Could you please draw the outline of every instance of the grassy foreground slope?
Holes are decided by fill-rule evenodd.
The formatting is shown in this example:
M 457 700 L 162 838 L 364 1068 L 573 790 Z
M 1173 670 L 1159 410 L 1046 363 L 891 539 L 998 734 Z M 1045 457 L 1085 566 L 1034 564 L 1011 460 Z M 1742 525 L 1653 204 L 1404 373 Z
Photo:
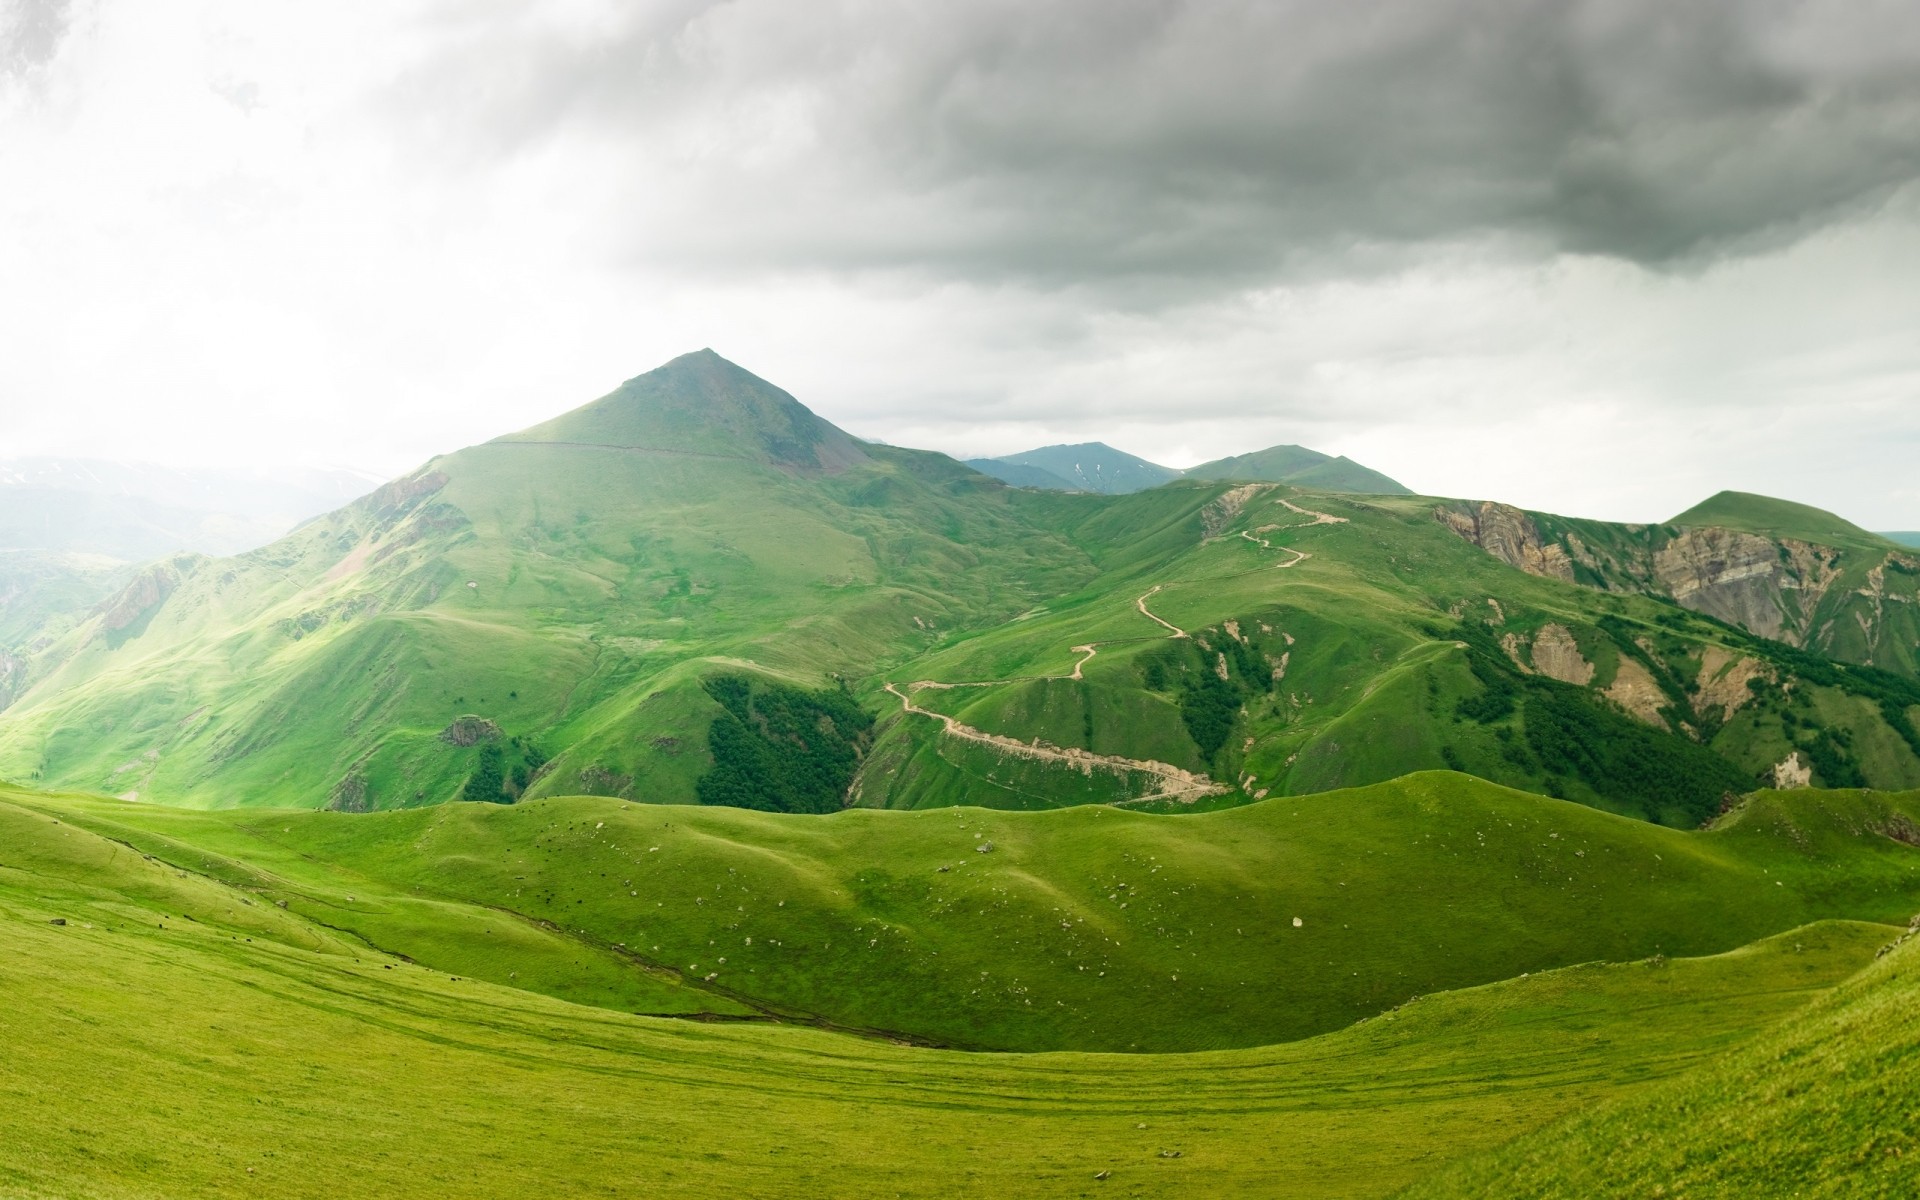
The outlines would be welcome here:
M 1920 816 L 1920 794 L 1765 793 L 1711 832 L 1678 832 L 1442 772 L 1372 787 L 1174 818 L 1094 806 L 1029 814 L 964 808 L 902 814 L 854 810 L 819 818 L 578 798 L 500 806 L 458 805 L 388 813 L 197 812 L 67 798 L 18 800 L 191 870 L 216 875 L 259 899 L 441 969 L 628 1011 L 746 1013 L 980 1050 L 1180 1051 L 1266 1044 L 1335 1030 L 1421 995 L 1588 961 L 1715 953 L 1819 919 L 1905 922 L 1920 906 L 1920 850 L 1896 838 Z
M 1920 1061 L 1920 942 L 1909 936 L 1904 943 L 1830 995 L 1748 1047 L 1635 1098 L 1569 1120 L 1403 1193 L 1410 1198 L 1479 1197 L 1494 1194 L 1555 1198 L 1671 1196 L 1793 1196 L 1821 1200 L 1894 1200 L 1920 1194 L 1920 1087 L 1916 1088 L 1915 1063 Z
M 1291 1045 L 1190 1055 L 977 1055 L 918 1049 L 804 1029 L 665 1021 L 588 1008 L 395 959 L 246 889 L 150 858 L 64 820 L 45 811 L 0 803 L 0 1042 L 0 1196 L 28 1198 L 641 1195 L 669 1197 L 1022 1195 L 1380 1197 L 1464 1155 L 1726 1053 L 1855 971 L 1898 931 L 1881 925 L 1824 922 L 1715 957 L 1583 966 L 1421 999 L 1351 1029 Z

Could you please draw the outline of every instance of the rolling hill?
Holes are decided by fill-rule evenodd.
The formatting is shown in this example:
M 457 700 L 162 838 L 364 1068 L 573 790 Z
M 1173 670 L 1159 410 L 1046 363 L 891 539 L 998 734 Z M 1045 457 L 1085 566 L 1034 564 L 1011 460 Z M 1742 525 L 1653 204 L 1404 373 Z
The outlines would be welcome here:
M 1437 771 L 1371 787 L 1176 818 L 1088 806 L 1044 813 L 847 811 L 824 818 L 562 798 L 510 806 L 463 804 L 375 815 L 248 810 L 204 813 L 107 801 L 21 802 L 100 836 L 288 906 L 285 911 L 439 970 L 626 1011 L 752 1015 L 961 1048 L 1004 1050 L 1194 1051 L 1283 1042 L 1339 1029 L 1420 995 L 1593 960 L 1718 953 L 1820 919 L 1903 923 L 1920 905 L 1920 852 L 1894 837 L 1920 816 L 1920 794 L 1764 793 L 1708 832 L 1671 830 Z
M 1920 852 L 1867 827 L 1916 810 L 1916 797 L 1798 793 L 1760 798 L 1712 834 L 1666 831 L 1449 775 L 1318 802 L 1298 819 L 1291 801 L 1183 820 L 1094 810 L 1022 815 L 845 813 L 824 819 L 721 812 L 674 813 L 590 798 L 503 808 L 455 804 L 427 814 L 202 813 L 9 791 L 0 795 L 0 1187 L 15 1195 L 479 1195 L 642 1189 L 650 1195 L 1382 1195 L 1430 1184 L 1443 1194 L 1515 1194 L 1545 1158 L 1567 1163 L 1564 1195 L 1592 1174 L 1638 1180 L 1648 1135 L 1682 1139 L 1722 1157 L 1689 1156 L 1695 1178 L 1757 1178 L 1739 1164 L 1775 1165 L 1754 1139 L 1725 1153 L 1735 1111 L 1744 1111 L 1734 1080 L 1768 1079 L 1781 1103 L 1757 1118 L 1800 1156 L 1801 1170 L 1837 1168 L 1868 1138 L 1899 1146 L 1906 1116 L 1890 1074 L 1911 1002 L 1911 945 L 1872 963 L 1903 927 L 1866 920 L 1797 921 L 1820 910 L 1875 916 L 1912 906 Z M 1220 926 L 1213 888 L 1267 893 L 1308 922 L 1261 934 L 1296 944 L 1270 978 L 1326 958 L 1357 995 L 1384 983 L 1391 999 L 1363 1020 L 1316 1038 L 1194 1054 L 966 1054 L 814 1028 L 808 1013 L 754 1013 L 754 1021 L 631 1016 L 632 1010 L 695 1014 L 762 946 L 813 940 L 825 913 L 844 910 L 851 944 L 819 961 L 848 1007 L 887 1005 L 927 1026 L 976 987 L 979 958 L 942 962 L 894 939 L 908 891 L 873 882 L 874 864 L 946 881 L 931 861 L 951 849 L 989 874 L 965 882 L 974 905 L 933 902 L 946 951 L 970 939 L 1014 949 L 1038 934 L 992 901 L 1010 892 L 1057 927 L 1063 888 L 1108 928 L 1111 958 L 1158 960 L 1159 992 L 1198 985 L 1201 969 L 1245 994 L 1237 1011 L 1285 1010 L 1306 990 L 1265 994 L 1257 952 L 1233 954 L 1230 968 L 1180 930 L 1177 909 L 1204 904 Z M 1553 953 L 1537 937 L 1580 959 L 1657 938 L 1662 952 L 1613 965 L 1591 961 L 1416 997 L 1400 996 L 1405 961 L 1367 939 L 1306 945 L 1345 915 L 1372 935 L 1425 944 L 1413 962 L 1438 963 L 1479 945 L 1488 971 Z M 736 886 L 756 896 L 744 934 L 681 973 L 648 965 L 638 927 L 718 943 Z M 1155 1033 L 1141 998 L 1148 976 L 1111 976 L 1079 1002 L 1084 1014 Z M 1372 809 L 1383 861 L 1355 875 L 1345 812 Z M 602 898 L 611 842 L 639 857 L 622 907 Z M 1031 1021 L 1056 984 L 1025 979 L 997 1005 Z M 1519 868 L 1518 897 L 1547 905 L 1502 918 L 1487 881 Z M 1120 866 L 1143 895 L 1118 909 L 1106 872 Z M 1193 1035 L 1209 1013 L 1159 1008 Z M 909 1000 L 888 965 L 936 990 Z M 1739 1105 L 1702 1122 L 1691 1099 Z M 978 856 L 976 824 L 1007 848 Z M 575 983 L 585 1004 L 539 994 Z M 1230 868 L 1281 855 L 1283 870 Z M 1235 905 L 1244 931 L 1265 904 Z
M 1273 447 L 1249 454 L 1224 458 L 1189 468 L 1181 473 L 1184 478 L 1207 480 L 1282 482 L 1309 490 L 1397 495 L 1413 494 L 1405 486 L 1344 456 L 1334 457 L 1299 446 L 1287 445 Z

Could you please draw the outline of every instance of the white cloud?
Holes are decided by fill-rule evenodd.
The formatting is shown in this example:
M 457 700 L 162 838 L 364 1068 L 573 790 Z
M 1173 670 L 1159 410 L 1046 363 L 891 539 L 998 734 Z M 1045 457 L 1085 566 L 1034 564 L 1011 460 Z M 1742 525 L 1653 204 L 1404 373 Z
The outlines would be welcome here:
M 64 34 L 0 59 L 0 453 L 79 453 L 200 464 L 229 460 L 350 463 L 386 471 L 548 417 L 682 351 L 709 344 L 858 433 L 970 455 L 1097 438 L 1176 465 L 1286 441 L 1349 454 L 1418 488 L 1594 515 L 1656 520 L 1729 485 L 1820 503 L 1877 527 L 1920 527 L 1912 464 L 1920 447 L 1920 292 L 1901 269 L 1920 248 L 1897 122 L 1907 92 L 1885 80 L 1889 55 L 1835 35 L 1761 47 L 1762 81 L 1820 80 L 1807 99 L 1759 87 L 1758 113 L 1819 113 L 1799 134 L 1833 137 L 1853 79 L 1878 86 L 1857 128 L 1769 208 L 1739 204 L 1720 231 L 1707 200 L 1792 171 L 1776 160 L 1787 133 L 1743 157 L 1751 63 L 1716 74 L 1710 115 L 1685 96 L 1682 141 L 1661 140 L 1659 109 L 1632 115 L 1649 140 L 1619 144 L 1639 179 L 1686 201 L 1684 220 L 1646 245 L 1714 245 L 1675 264 L 1582 218 L 1512 210 L 1495 174 L 1563 160 L 1519 114 L 1489 113 L 1488 96 L 1433 70 L 1422 86 L 1487 123 L 1461 145 L 1422 146 L 1409 167 L 1359 159 L 1332 164 L 1358 221 L 1220 166 L 1281 136 L 1297 155 L 1339 130 L 1339 96 L 1291 81 L 1301 112 L 1269 129 L 1224 112 L 1247 78 L 1214 61 L 1221 32 L 1189 14 L 1161 28 L 1138 6 L 1099 38 L 1064 6 L 1021 44 L 999 8 L 895 10 L 865 42 L 831 36 L 851 7 L 674 4 L 371 2 L 269 7 L 237 0 L 95 0 L 64 11 Z M 1051 97 L 1044 64 L 1070 83 L 1148 70 L 1115 107 L 1084 93 L 1043 129 L 1018 123 Z M 1178 178 L 1183 146 L 1218 126 L 1201 168 Z M 1485 184 L 1448 190 L 1449 154 Z M 1364 37 L 1330 24 L 1324 54 Z

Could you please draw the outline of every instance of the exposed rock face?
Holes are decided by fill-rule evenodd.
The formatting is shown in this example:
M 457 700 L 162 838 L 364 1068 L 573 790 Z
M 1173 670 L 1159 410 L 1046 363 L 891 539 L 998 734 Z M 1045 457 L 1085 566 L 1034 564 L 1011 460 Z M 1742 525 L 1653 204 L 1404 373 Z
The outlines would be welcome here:
M 0 651 L 0 710 L 10 706 L 26 689 L 29 665 L 26 659 L 5 651 Z
M 1780 559 L 1774 543 L 1757 535 L 1721 529 L 1687 530 L 1655 552 L 1656 579 L 1679 604 L 1744 626 L 1771 638 L 1783 628 L 1783 615 L 1776 601 L 1775 579 Z
M 1467 513 L 1444 506 L 1435 511 L 1437 518 L 1461 536 L 1508 564 L 1528 573 L 1571 583 L 1574 579 L 1573 566 L 1565 547 L 1544 541 L 1537 525 L 1528 514 L 1518 508 L 1493 502 L 1483 502 Z
M 470 747 L 485 742 L 498 741 L 503 733 L 494 722 L 477 716 L 468 715 L 457 718 L 440 734 L 441 740 L 457 747 Z
M 1806 788 L 1811 787 L 1812 773 L 1810 764 L 1803 763 L 1799 751 L 1795 750 L 1772 768 L 1772 779 L 1774 788 L 1784 790 Z
M 143 571 L 100 608 L 102 632 L 111 634 L 127 629 L 168 598 L 201 560 L 196 556 L 185 556 L 173 560 L 154 564 Z
M 336 786 L 330 796 L 327 808 L 332 811 L 361 813 L 370 811 L 372 807 L 367 782 L 358 771 L 347 774 Z
M 1531 650 L 1532 666 L 1542 675 L 1565 682 L 1585 686 L 1591 682 L 1595 672 L 1595 665 L 1584 659 L 1572 634 L 1567 628 L 1556 623 L 1549 623 L 1536 634 Z
M 1771 671 L 1759 660 L 1739 655 L 1720 647 L 1708 647 L 1703 651 L 1698 682 L 1699 690 L 1695 708 L 1704 714 L 1710 708 L 1721 708 L 1724 720 L 1729 720 L 1755 696 L 1748 684 L 1755 679 L 1771 677 Z
M 1220 536 L 1222 532 L 1255 496 L 1268 489 L 1269 485 L 1249 484 L 1233 488 L 1206 505 L 1201 514 L 1204 536 L 1209 539 Z
M 1604 693 L 1634 717 L 1648 724 L 1661 728 L 1669 728 L 1660 710 L 1669 701 L 1649 671 L 1637 660 L 1623 655 L 1620 659 L 1615 679 Z

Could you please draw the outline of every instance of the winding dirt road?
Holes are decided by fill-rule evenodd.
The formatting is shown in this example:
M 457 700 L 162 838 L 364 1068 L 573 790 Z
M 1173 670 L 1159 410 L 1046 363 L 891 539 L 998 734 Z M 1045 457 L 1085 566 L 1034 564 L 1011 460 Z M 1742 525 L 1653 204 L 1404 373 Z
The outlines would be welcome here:
M 945 714 L 914 705 L 908 693 L 925 689 L 944 690 L 967 687 L 987 687 L 1034 680 L 1082 680 L 1084 667 L 1097 655 L 1099 646 L 1112 643 L 1102 642 L 1074 645 L 1070 650 L 1082 656 L 1065 676 L 1039 676 L 990 681 L 948 683 L 926 680 L 909 683 L 905 691 L 890 681 L 884 687 L 901 701 L 903 712 L 928 717 L 941 722 L 945 734 L 1029 759 L 1062 763 L 1088 773 L 1095 769 L 1147 775 L 1159 781 L 1159 792 L 1115 803 L 1129 805 L 1167 799 L 1187 803 L 1232 790 L 1227 785 L 1172 765 L 1152 760 L 1136 760 L 1046 743 L 1037 739 L 1028 742 L 978 729 Z M 1150 611 L 1146 602 L 1167 585 L 1157 584 L 1134 601 L 1138 612 L 1167 631 L 1168 640 L 1189 639 L 1191 634 Z M 1347 519 L 1298 507 L 1283 498 L 1277 502 L 1297 514 L 1315 518 L 1303 524 L 1286 526 L 1270 525 L 1258 531 L 1347 523 Z M 1289 547 L 1278 547 L 1295 556 L 1291 561 L 1275 564 L 1274 570 L 1292 568 L 1312 555 Z M 1265 539 L 1242 530 L 1240 536 L 1270 550 L 1275 548 Z M 1236 515 L 1242 505 L 1235 505 L 1231 515 Z

